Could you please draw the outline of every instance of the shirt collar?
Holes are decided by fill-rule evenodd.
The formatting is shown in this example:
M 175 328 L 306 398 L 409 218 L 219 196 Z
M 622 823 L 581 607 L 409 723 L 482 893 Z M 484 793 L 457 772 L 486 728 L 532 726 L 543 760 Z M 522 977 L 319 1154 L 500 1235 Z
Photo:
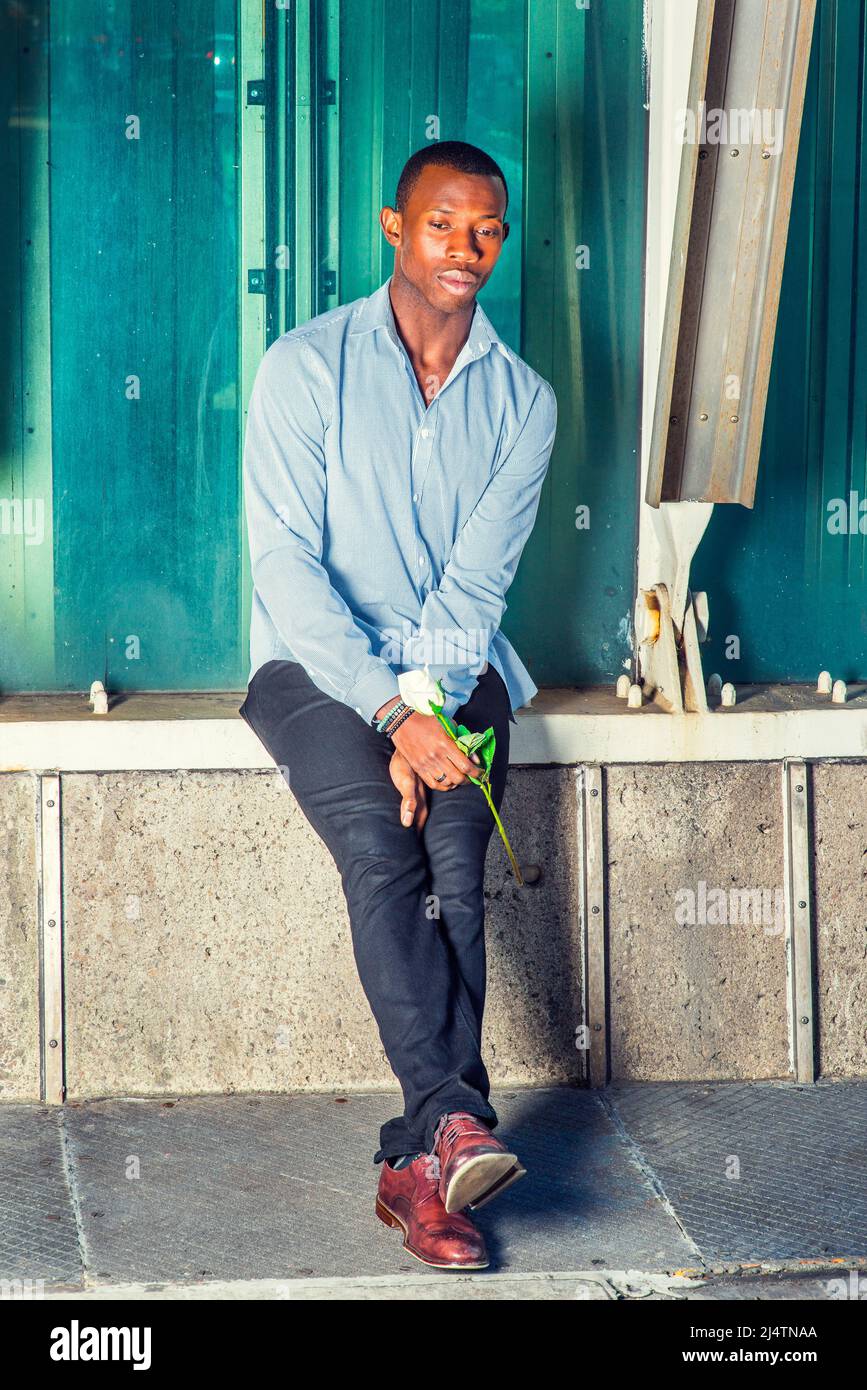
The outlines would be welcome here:
M 353 334 L 360 334 L 384 327 L 396 346 L 400 345 L 389 294 L 390 278 L 364 300 L 354 316 L 354 324 L 350 331 Z M 482 357 L 494 344 L 512 361 L 511 351 L 500 338 L 482 307 L 477 300 L 475 307 L 469 335 L 463 351 L 468 352 L 475 358 Z

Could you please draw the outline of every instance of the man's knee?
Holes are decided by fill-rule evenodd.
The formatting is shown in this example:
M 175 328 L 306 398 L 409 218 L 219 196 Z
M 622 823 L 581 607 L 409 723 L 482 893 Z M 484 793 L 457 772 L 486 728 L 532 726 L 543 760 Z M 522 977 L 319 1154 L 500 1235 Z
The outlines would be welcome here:
M 342 869 L 344 877 L 356 885 L 362 878 L 369 890 L 390 889 L 408 879 L 413 882 L 423 880 L 427 871 L 426 860 L 417 829 L 399 824 L 399 801 L 389 816 L 357 814 L 348 816 L 342 839 Z

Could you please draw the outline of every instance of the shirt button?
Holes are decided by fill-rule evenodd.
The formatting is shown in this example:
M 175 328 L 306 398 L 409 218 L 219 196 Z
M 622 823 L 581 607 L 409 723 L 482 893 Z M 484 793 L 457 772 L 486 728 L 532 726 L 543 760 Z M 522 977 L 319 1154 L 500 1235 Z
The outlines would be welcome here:
M 419 555 L 418 560 L 419 566 L 424 566 L 425 560 L 424 556 Z
M 432 432 L 428 428 L 424 428 L 420 431 L 423 438 L 428 438 Z
M 417 504 L 420 500 L 420 494 L 416 493 L 415 493 L 412 500 Z
M 360 707 L 356 707 L 356 711 L 360 716 L 362 713 L 362 711 Z

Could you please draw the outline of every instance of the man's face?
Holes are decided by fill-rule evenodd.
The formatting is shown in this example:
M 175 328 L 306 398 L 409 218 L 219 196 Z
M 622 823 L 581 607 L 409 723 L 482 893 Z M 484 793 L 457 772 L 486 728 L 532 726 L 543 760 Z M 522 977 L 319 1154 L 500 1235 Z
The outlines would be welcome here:
M 396 250 L 395 273 L 406 278 L 434 309 L 451 314 L 470 305 L 491 274 L 508 233 L 508 223 L 504 222 L 506 195 L 501 181 L 496 177 L 466 174 L 446 167 L 426 165 L 412 191 L 403 217 L 391 208 L 383 209 L 380 220 L 386 237 Z

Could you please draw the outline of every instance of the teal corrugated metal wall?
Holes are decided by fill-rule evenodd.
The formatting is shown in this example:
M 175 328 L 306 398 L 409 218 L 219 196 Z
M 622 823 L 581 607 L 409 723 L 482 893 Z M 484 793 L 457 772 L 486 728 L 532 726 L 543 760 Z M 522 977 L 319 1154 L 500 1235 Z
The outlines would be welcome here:
M 465 139 L 485 147 L 503 166 L 510 184 L 512 233 L 483 302 L 500 331 L 557 388 L 560 433 L 536 528 L 513 586 L 504 626 L 541 684 L 597 681 L 617 674 L 628 651 L 637 489 L 645 147 L 641 0 L 578 8 L 572 0 L 296 0 L 289 9 L 236 0 L 118 0 L 109 11 L 95 0 L 59 1 L 48 6 L 23 3 L 3 13 L 10 112 L 20 107 L 15 88 L 33 89 L 28 121 L 5 134 L 4 158 L 21 212 L 21 243 L 42 245 L 52 287 L 26 260 L 8 270 L 2 302 L 9 358 L 19 370 L 8 413 L 0 496 L 43 491 L 49 525 L 38 560 L 23 536 L 2 535 L 0 688 L 80 689 L 104 674 L 112 688 L 241 688 L 247 671 L 242 531 L 238 483 L 242 366 L 283 329 L 373 289 L 389 275 L 392 259 L 376 221 L 408 155 L 431 139 Z M 250 182 L 239 154 L 239 106 L 248 96 L 235 61 L 240 21 L 267 15 L 264 185 Z M 241 264 L 237 231 L 242 197 L 246 216 L 264 197 L 269 251 L 263 266 Z M 266 330 L 258 344 L 238 315 L 250 269 L 264 272 Z M 575 526 L 578 507 L 589 508 L 589 528 Z M 27 392 L 43 409 L 28 423 Z M 38 156 L 47 141 L 48 174 Z
M 843 679 L 867 678 L 867 99 L 867 8 L 846 0 L 819 0 L 817 11 L 755 505 L 751 512 L 737 506 L 716 508 L 693 569 L 694 587 L 709 591 L 712 631 L 704 666 L 731 681 L 814 680 L 822 668 Z
M 105 675 L 111 689 L 214 687 L 238 683 L 239 550 L 236 253 L 237 178 L 234 0 L 191 0 L 188 4 L 118 0 L 109 11 L 97 0 L 72 2 L 8 7 L 2 21 L 4 60 L 20 74 L 37 70 L 45 79 L 34 100 L 22 104 L 13 79 L 3 89 L 19 125 L 3 139 L 22 206 L 19 228 L 22 249 L 35 237 L 42 250 L 45 284 L 7 265 L 1 273 L 17 278 L 21 297 L 4 319 L 38 333 L 21 370 L 19 439 L 8 438 L 2 477 L 43 503 L 48 525 L 42 543 L 0 535 L 0 551 L 17 552 L 53 579 L 47 590 L 27 581 L 0 593 L 4 638 L 0 659 L 2 689 L 82 689 Z M 50 437 L 50 470 L 31 468 L 25 441 Z M 33 151 L 45 142 L 48 172 L 44 196 L 35 202 L 30 191 L 40 172 Z M 29 409 L 33 391 L 42 407 Z

